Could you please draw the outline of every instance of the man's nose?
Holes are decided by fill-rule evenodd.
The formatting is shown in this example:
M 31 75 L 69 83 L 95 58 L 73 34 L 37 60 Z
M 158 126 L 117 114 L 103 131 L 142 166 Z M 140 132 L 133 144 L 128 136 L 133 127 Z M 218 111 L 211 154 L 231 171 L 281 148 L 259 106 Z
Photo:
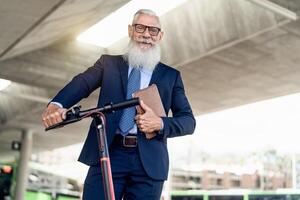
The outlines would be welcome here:
M 149 34 L 149 29 L 148 26 L 143 34 L 143 36 L 148 38 L 151 37 L 150 32 Z

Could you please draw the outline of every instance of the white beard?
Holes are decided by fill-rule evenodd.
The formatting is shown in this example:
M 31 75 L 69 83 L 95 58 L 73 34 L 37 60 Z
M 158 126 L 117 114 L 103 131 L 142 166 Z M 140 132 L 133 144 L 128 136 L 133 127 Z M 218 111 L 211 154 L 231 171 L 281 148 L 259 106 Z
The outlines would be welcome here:
M 128 62 L 129 66 L 138 68 L 141 67 L 151 70 L 154 70 L 155 67 L 159 62 L 161 58 L 161 55 L 160 46 L 156 44 L 154 45 L 149 49 L 143 52 L 133 40 L 130 40 L 127 53 L 123 56 L 126 61 Z

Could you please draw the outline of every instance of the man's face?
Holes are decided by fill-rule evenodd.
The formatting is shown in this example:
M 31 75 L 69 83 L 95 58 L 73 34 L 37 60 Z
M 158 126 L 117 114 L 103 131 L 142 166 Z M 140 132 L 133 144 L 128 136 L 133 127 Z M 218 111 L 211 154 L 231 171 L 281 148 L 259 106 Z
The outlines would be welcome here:
M 155 16 L 153 16 L 145 14 L 140 14 L 134 25 L 129 25 L 128 28 L 129 37 L 133 40 L 142 51 L 145 51 L 149 49 L 154 45 L 156 44 L 162 39 L 163 33 L 164 32 L 160 31 L 160 26 Z

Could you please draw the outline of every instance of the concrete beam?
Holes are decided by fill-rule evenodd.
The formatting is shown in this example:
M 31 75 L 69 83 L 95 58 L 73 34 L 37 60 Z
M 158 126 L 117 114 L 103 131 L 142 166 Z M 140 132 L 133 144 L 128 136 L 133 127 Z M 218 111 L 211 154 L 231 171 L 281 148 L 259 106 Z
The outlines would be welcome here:
M 45 14 L 36 22 L 30 27 L 16 40 L 2 52 L 1 51 L 0 58 L 1 58 L 11 50 L 21 41 L 31 32 L 43 21 L 52 13 L 62 5 L 66 0 L 60 0 L 57 4 Z
M 41 103 L 45 103 L 47 104 L 50 100 L 50 98 L 39 96 L 31 94 L 19 93 L 14 93 L 16 92 L 2 90 L 1 92 L 0 90 L 0 93 L 13 97 L 15 97 L 28 100 L 37 102 Z
M 292 20 L 296 20 L 298 19 L 298 15 L 290 10 L 280 6 L 278 4 L 271 2 L 267 0 L 247 0 L 249 1 L 267 9 L 275 13 Z

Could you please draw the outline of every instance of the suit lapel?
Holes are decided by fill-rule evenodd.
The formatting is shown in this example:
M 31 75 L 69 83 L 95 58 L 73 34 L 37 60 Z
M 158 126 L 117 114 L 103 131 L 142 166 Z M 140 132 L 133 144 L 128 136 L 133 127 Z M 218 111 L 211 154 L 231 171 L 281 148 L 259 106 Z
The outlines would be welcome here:
M 157 85 L 160 79 L 161 80 L 162 80 L 164 72 L 163 74 L 163 68 L 160 63 L 155 67 L 155 68 L 153 72 L 152 76 L 149 83 L 149 86 L 155 83 Z
M 122 57 L 121 60 L 118 66 L 119 66 L 120 76 L 121 76 L 122 84 L 124 95 L 125 99 L 126 97 L 127 91 L 128 75 L 128 68 L 129 68 L 127 63 Z

